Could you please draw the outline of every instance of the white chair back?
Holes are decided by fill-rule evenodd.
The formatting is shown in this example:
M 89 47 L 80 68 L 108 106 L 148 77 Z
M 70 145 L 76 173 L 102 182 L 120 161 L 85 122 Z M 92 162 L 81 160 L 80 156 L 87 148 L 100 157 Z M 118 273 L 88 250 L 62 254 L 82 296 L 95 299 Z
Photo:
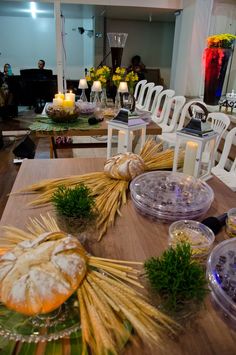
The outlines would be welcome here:
M 166 89 L 168 90 L 163 90 L 157 97 L 155 106 L 153 103 L 151 112 L 152 120 L 158 124 L 162 122 L 165 116 L 165 113 L 168 106 L 168 103 L 173 96 L 175 95 L 175 91 L 170 89 Z M 162 107 L 161 109 L 161 105 L 163 103 Z
M 230 151 L 235 139 L 236 139 L 236 127 L 235 127 L 226 135 L 225 140 L 224 147 L 219 162 L 216 166 L 212 168 L 212 173 L 219 178 L 222 182 L 228 186 L 231 190 L 236 191 L 236 157 L 234 157 L 234 160 L 231 167 L 229 171 L 225 169 Z
M 141 90 L 142 90 L 137 101 L 136 102 L 136 107 L 139 109 L 144 109 L 149 99 L 150 94 L 151 96 L 151 92 L 152 88 L 156 85 L 152 82 L 151 82 L 144 85 Z
M 142 90 L 142 88 L 147 82 L 147 80 L 142 80 L 138 82 L 135 87 L 134 96 L 136 101 L 137 101 Z
M 145 104 L 144 109 L 145 110 L 151 112 L 154 105 L 156 105 L 157 99 L 158 96 L 163 89 L 163 86 L 159 85 L 158 86 L 154 86 L 151 90 L 149 97 Z
M 220 135 L 217 138 L 217 140 L 215 149 L 216 151 L 218 147 L 223 135 L 226 131 L 230 124 L 230 118 L 225 114 L 221 112 L 217 112 L 213 113 L 209 113 L 207 117 L 207 123 L 208 121 L 211 125 L 211 128 Z
M 163 120 L 159 125 L 162 129 L 162 132 L 165 133 L 174 132 L 176 129 L 180 114 L 181 110 L 186 102 L 186 98 L 183 96 L 175 96 L 169 99 Z M 171 116 L 171 112 L 172 110 L 172 114 Z

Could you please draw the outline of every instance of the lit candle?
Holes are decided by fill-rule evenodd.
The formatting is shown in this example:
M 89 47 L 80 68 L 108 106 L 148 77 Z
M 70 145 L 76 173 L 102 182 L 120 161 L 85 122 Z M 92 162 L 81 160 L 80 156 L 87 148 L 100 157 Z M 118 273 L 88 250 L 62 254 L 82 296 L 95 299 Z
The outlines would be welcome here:
M 194 142 L 189 141 L 186 145 L 185 154 L 184 160 L 183 173 L 193 176 L 194 176 L 195 165 L 197 152 L 198 148 L 198 144 Z
M 71 90 L 70 92 L 65 94 L 65 99 L 68 100 L 72 100 L 70 101 L 75 102 L 75 95 L 74 92 L 73 94 Z
M 87 89 L 88 87 L 87 80 L 85 79 L 80 79 L 79 84 L 79 89 Z
M 101 82 L 99 81 L 94 81 L 93 85 L 92 86 L 92 91 L 95 92 L 101 92 L 102 90 Z
M 66 99 L 63 101 L 63 107 L 66 108 L 73 108 L 74 106 L 74 102 L 72 100 Z
M 120 82 L 118 89 L 118 92 L 123 93 L 127 93 L 128 91 L 128 87 L 127 82 Z
M 60 91 L 58 94 L 55 94 L 55 98 L 61 98 L 63 101 L 64 97 L 64 93 L 63 95 Z
M 56 107 L 54 108 L 58 107 L 62 107 L 63 103 L 63 99 L 59 97 L 58 98 L 54 98 L 53 101 L 53 107 Z

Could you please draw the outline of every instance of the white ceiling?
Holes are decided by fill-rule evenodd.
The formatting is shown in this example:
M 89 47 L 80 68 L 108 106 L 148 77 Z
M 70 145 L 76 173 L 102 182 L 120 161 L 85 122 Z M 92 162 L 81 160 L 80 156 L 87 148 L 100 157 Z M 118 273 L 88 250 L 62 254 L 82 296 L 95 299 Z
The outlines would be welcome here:
M 149 22 L 160 21 L 175 21 L 174 11 L 170 12 L 169 10 L 153 8 L 128 7 L 114 6 L 106 6 L 75 4 L 62 4 L 61 7 L 63 15 L 67 18 L 89 18 L 103 16 L 112 19 L 125 19 L 145 21 Z M 31 17 L 30 8 L 30 2 L 12 1 L 0 1 L 0 16 Z M 36 3 L 37 11 L 37 17 L 53 17 L 54 13 L 53 3 L 41 3 Z

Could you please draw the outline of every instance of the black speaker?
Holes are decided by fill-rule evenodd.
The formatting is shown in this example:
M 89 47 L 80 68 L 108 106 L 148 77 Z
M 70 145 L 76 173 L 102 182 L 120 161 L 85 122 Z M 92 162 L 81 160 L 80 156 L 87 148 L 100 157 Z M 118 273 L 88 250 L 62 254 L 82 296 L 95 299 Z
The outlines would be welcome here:
M 27 136 L 26 137 L 22 139 L 18 145 L 14 148 L 13 152 L 16 157 L 21 158 L 25 158 L 32 159 L 34 158 L 36 146 L 34 142 Z

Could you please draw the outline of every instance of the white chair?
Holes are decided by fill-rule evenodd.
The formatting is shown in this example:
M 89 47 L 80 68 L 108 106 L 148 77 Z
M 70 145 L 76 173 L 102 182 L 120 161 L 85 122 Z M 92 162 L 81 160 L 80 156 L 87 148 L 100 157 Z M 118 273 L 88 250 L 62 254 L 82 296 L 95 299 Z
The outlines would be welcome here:
M 173 96 L 175 95 L 175 91 L 170 89 L 166 89 L 168 90 L 164 90 L 157 96 L 156 101 L 157 102 L 152 105 L 151 112 L 152 120 L 158 124 L 162 122 L 165 116 L 165 113 L 168 106 L 168 103 Z
M 225 169 L 230 151 L 235 139 L 236 139 L 236 127 L 235 127 L 226 135 L 225 140 L 223 151 L 219 162 L 216 166 L 212 168 L 211 172 L 221 180 L 224 184 L 228 186 L 231 190 L 236 191 L 236 157 L 234 157 L 234 160 L 231 167 L 229 171 Z
M 142 88 L 147 82 L 147 80 L 142 80 L 138 82 L 135 87 L 134 96 L 135 100 L 137 101 L 142 90 Z
M 186 98 L 183 96 L 175 96 L 171 98 L 170 98 L 167 105 L 165 112 L 164 118 L 162 122 L 158 124 L 162 129 L 162 133 L 172 132 L 175 130 L 177 125 L 181 110 L 186 102 Z M 172 110 L 172 114 L 171 116 L 171 112 Z
M 200 111 L 204 111 L 203 110 L 202 108 L 197 105 L 199 105 L 203 106 L 207 111 L 207 107 L 206 104 L 199 100 L 193 99 L 185 104 L 182 110 L 180 117 L 179 122 L 175 131 L 171 132 L 163 132 L 163 135 L 162 133 L 161 137 L 169 147 L 173 147 L 175 146 L 176 138 L 176 131 L 178 131 L 182 129 L 185 125 L 186 123 L 186 119 L 190 119 L 191 118 L 189 112 L 190 106 L 192 109 L 196 109 Z
M 150 94 L 147 100 L 146 101 L 143 109 L 146 111 L 152 112 L 152 108 L 156 105 L 157 99 L 158 96 L 163 89 L 163 86 L 159 85 L 157 86 L 155 86 L 151 89 Z
M 147 83 L 141 88 L 139 96 L 137 100 L 136 101 L 136 107 L 139 109 L 143 109 L 148 99 L 151 92 L 151 89 L 156 85 L 152 82 L 148 83 Z
M 209 113 L 207 117 L 207 122 L 209 122 L 211 126 L 212 129 L 219 134 L 217 138 L 215 149 L 215 153 L 217 151 L 218 147 L 223 136 L 230 124 L 230 118 L 225 114 L 221 112 L 217 112 L 213 113 Z

